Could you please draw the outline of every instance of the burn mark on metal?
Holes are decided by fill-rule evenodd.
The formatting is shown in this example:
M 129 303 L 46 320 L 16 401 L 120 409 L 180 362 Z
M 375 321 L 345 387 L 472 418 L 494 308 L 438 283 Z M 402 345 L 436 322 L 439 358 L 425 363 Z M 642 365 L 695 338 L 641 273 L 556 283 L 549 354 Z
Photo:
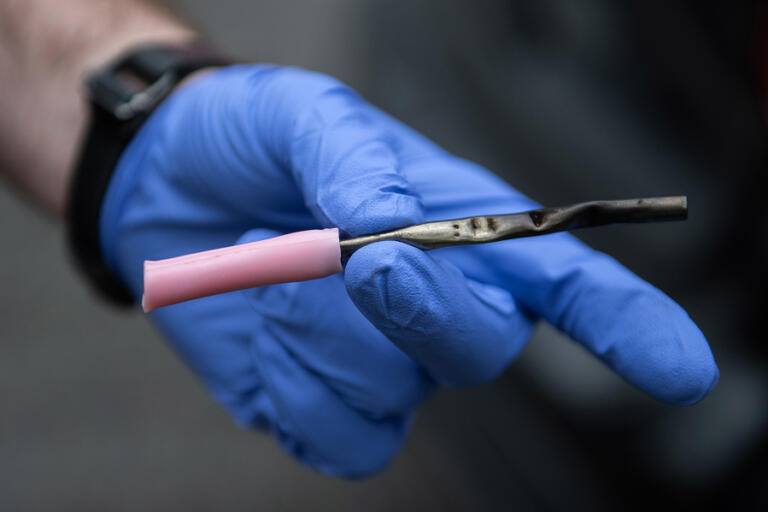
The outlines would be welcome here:
M 541 226 L 542 223 L 544 219 L 544 212 L 540 210 L 534 210 L 529 212 L 529 216 L 534 225 L 538 227 Z

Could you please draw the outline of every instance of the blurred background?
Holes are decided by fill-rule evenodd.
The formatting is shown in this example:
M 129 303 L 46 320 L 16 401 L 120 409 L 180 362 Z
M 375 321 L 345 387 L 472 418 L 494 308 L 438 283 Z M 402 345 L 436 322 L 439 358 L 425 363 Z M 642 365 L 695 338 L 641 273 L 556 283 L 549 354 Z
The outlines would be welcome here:
M 259 0 L 169 0 L 165 3 L 222 49 L 243 59 L 299 65 L 339 77 L 380 107 L 417 128 L 454 153 L 483 164 L 544 205 L 555 205 L 593 199 L 689 194 L 691 217 L 687 223 L 600 229 L 578 236 L 616 258 L 681 302 L 708 337 L 721 370 L 720 386 L 699 405 L 682 409 L 658 404 L 625 384 L 569 340 L 543 325 L 517 362 L 497 382 L 481 388 L 442 391 L 424 405 L 404 451 L 383 474 L 358 483 L 335 480 L 300 467 L 264 435 L 237 429 L 138 312 L 116 312 L 92 297 L 69 267 L 61 230 L 1 186 L 0 321 L 0 510 L 486 510 L 641 509 L 658 506 L 768 510 L 768 346 L 764 327 L 768 217 L 765 181 L 767 139 L 762 78 L 768 66 L 768 20 L 757 1 L 708 4 L 693 1 L 619 2 L 612 0 Z

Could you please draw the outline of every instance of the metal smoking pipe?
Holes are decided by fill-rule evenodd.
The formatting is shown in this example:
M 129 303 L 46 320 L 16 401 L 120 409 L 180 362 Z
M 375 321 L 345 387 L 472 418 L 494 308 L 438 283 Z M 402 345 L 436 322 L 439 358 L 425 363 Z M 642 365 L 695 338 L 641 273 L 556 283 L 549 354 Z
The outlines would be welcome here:
M 587 202 L 562 207 L 544 208 L 513 214 L 487 215 L 422 223 L 385 232 L 346 239 L 340 242 L 342 259 L 346 260 L 358 249 L 367 244 L 383 241 L 398 241 L 426 250 L 454 246 L 480 244 L 518 238 L 543 235 L 563 231 L 614 224 L 685 220 L 688 212 L 686 195 L 665 197 Z

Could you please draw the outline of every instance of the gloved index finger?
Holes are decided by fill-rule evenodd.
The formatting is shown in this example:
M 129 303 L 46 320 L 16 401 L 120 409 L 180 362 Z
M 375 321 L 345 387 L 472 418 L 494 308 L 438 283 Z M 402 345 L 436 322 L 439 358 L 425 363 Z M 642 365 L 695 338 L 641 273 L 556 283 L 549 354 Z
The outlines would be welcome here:
M 419 196 L 414 192 L 401 172 L 396 152 L 397 137 L 382 124 L 370 106 L 353 91 L 330 77 L 298 69 L 286 68 L 273 72 L 259 88 L 261 98 L 256 116 L 260 133 L 280 161 L 290 169 L 303 194 L 307 206 L 321 224 L 340 228 L 346 234 L 352 236 L 380 231 L 420 222 L 423 217 L 423 207 Z
M 476 248 L 474 256 L 451 249 L 451 259 L 464 268 L 472 265 L 460 263 L 462 259 L 480 256 L 487 264 L 484 268 L 494 275 L 482 277 L 501 284 L 528 308 L 576 340 L 629 382 L 660 400 L 680 405 L 695 403 L 711 391 L 718 379 L 719 373 L 710 349 L 702 333 L 684 310 L 661 291 L 641 279 L 607 255 L 594 251 L 569 234 L 556 234 L 519 240 L 513 240 Z

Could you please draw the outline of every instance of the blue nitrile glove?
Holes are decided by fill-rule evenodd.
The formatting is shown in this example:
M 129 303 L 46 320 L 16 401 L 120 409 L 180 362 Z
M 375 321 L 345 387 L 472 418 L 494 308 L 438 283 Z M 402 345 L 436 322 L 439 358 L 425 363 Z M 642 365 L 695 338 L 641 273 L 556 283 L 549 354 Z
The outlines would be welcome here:
M 578 341 L 628 381 L 666 403 L 691 404 L 705 396 L 718 380 L 718 370 L 703 334 L 676 303 L 607 256 L 594 251 L 566 233 L 481 246 L 453 248 L 428 253 L 391 241 L 367 246 L 352 256 L 343 275 L 220 295 L 157 310 L 150 315 L 181 354 L 241 425 L 269 428 L 283 447 L 306 464 L 331 474 L 353 477 L 373 473 L 388 463 L 402 445 L 415 407 L 438 385 L 458 386 L 485 383 L 499 375 L 523 348 L 537 317 L 542 317 Z M 197 78 L 173 94 L 149 120 L 123 155 L 106 197 L 101 220 L 102 249 L 110 266 L 140 298 L 143 262 L 323 226 L 337 226 L 350 237 L 423 221 L 530 209 L 537 205 L 479 166 L 456 158 L 365 102 L 351 90 L 332 78 L 298 69 L 253 65 L 229 67 Z

